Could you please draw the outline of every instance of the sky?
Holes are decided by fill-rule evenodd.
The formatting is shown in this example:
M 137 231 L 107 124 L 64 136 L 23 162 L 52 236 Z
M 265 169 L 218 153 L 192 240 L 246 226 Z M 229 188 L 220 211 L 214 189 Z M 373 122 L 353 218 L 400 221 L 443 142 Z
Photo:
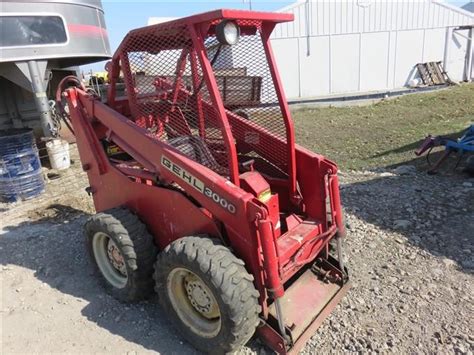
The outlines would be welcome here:
M 146 26 L 149 17 L 182 17 L 221 8 L 242 9 L 249 9 L 249 2 L 224 0 L 225 1 L 186 1 L 178 0 L 172 1 L 150 0 L 135 1 L 125 0 L 102 0 L 104 10 L 105 18 L 111 49 L 113 54 L 124 37 L 131 29 Z M 282 0 L 277 1 L 265 0 L 252 0 L 251 4 L 253 10 L 267 11 L 274 11 L 294 2 Z M 101 62 L 81 67 L 84 72 L 91 70 L 96 71 L 103 71 L 105 62 Z
M 201 1 L 197 0 L 191 1 L 177 0 L 173 1 L 151 0 L 132 1 L 130 0 L 102 0 L 111 49 L 113 53 L 124 37 L 131 29 L 146 26 L 149 17 L 181 17 L 220 8 L 245 9 L 249 9 L 249 0 L 241 1 L 230 0 L 212 1 Z M 280 0 L 251 0 L 251 5 L 253 10 L 267 11 L 274 11 L 295 2 L 296 0 L 292 1 Z M 81 67 L 82 71 L 103 71 L 105 62 L 101 62 Z M 456 0 L 446 2 L 461 6 L 469 0 L 460 1 Z

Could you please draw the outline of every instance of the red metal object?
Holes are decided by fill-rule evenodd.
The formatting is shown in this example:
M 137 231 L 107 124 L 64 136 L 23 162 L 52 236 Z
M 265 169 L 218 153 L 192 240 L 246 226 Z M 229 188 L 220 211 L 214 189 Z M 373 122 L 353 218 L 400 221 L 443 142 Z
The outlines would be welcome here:
M 328 255 L 328 244 L 334 237 L 344 235 L 336 165 L 323 157 L 296 145 L 293 125 L 269 39 L 275 24 L 292 20 L 292 15 L 245 11 L 219 10 L 178 20 L 134 30 L 127 35 L 107 67 L 111 84 L 105 104 L 78 88 L 69 88 L 66 94 L 83 167 L 88 175 L 96 210 L 101 211 L 123 205 L 136 212 L 148 226 L 160 249 L 182 236 L 205 234 L 222 239 L 245 263 L 247 270 L 254 275 L 255 285 L 260 294 L 263 325 L 257 331 L 271 348 L 283 354 L 301 347 L 331 311 L 348 288 L 348 281 L 338 262 Z M 215 26 L 224 19 L 233 19 L 241 28 L 241 37 L 237 45 L 222 47 L 215 40 Z M 126 97 L 118 97 L 116 88 L 122 74 Z M 108 153 L 110 144 L 118 148 L 118 154 Z M 233 87 L 230 83 L 253 83 L 244 87 Z M 255 82 L 262 86 L 255 90 Z
M 108 36 L 107 30 L 101 27 L 92 25 L 74 24 L 68 24 L 68 31 L 75 34 L 79 35 L 90 36 Z
M 324 320 L 347 292 L 351 283 L 340 284 L 334 283 L 325 283 L 315 277 L 311 270 L 308 270 L 299 277 L 298 281 L 287 290 L 281 300 L 285 324 L 291 329 L 291 334 L 294 339 L 293 346 L 289 349 L 285 348 L 283 340 L 280 335 L 271 328 L 267 323 L 258 329 L 259 334 L 264 338 L 272 349 L 280 354 L 297 354 L 304 346 Z M 276 316 L 274 307 L 270 307 L 270 317 Z

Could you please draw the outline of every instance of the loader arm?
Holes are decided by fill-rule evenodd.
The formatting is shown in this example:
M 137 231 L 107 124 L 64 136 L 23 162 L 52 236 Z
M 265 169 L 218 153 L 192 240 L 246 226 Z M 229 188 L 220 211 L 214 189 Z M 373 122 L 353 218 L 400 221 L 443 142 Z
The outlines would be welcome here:
M 221 176 L 188 158 L 170 146 L 159 141 L 144 129 L 78 88 L 70 88 L 65 93 L 68 101 L 83 169 L 88 175 L 90 185 L 88 190 L 92 195 L 97 212 L 104 211 L 124 204 L 147 218 L 148 225 L 155 233 L 156 244 L 163 249 L 173 240 L 194 233 L 207 233 L 216 237 L 221 236 L 222 228 L 230 236 L 229 242 L 239 254 L 254 275 L 258 286 L 262 293 L 262 299 L 265 299 L 265 283 L 258 248 L 258 235 L 254 227 L 258 216 L 266 215 L 265 207 L 251 194 L 240 189 Z M 158 196 L 172 187 L 174 181 L 184 190 L 176 193 L 179 199 L 189 200 L 189 196 L 197 202 L 199 206 L 188 206 L 189 219 L 172 221 L 173 213 L 167 220 L 167 235 L 163 230 L 163 224 L 157 223 L 156 216 L 160 214 L 162 201 L 156 200 L 157 204 L 150 205 L 140 191 L 144 184 L 151 199 L 158 187 L 164 187 Z M 126 168 L 114 165 L 107 156 L 100 142 L 101 138 L 113 142 L 133 157 L 140 167 Z M 129 183 L 136 178 L 145 179 L 142 183 Z M 177 228 L 176 223 L 184 224 L 184 228 Z M 122 189 L 131 189 L 128 194 L 124 194 Z M 271 267 L 278 269 L 278 264 Z M 145 207 L 141 207 L 144 199 Z
M 97 166 L 97 174 L 101 175 L 107 172 L 104 162 L 108 160 L 102 148 L 88 118 L 81 115 L 81 108 L 94 115 L 94 119 L 100 122 L 106 129 L 107 140 L 115 143 L 128 153 L 150 173 L 156 176 L 158 180 L 165 182 L 175 181 L 177 177 L 192 187 L 185 191 L 220 220 L 226 220 L 226 224 L 237 230 L 241 227 L 240 220 L 256 220 L 256 215 L 248 215 L 248 203 L 254 198 L 251 194 L 239 189 L 229 181 L 203 166 L 188 158 L 169 145 L 162 143 L 151 135 L 147 131 L 110 108 L 89 97 L 89 95 L 79 89 L 75 88 L 67 91 L 74 108 L 71 114 L 74 126 L 83 126 L 85 143 L 94 149 L 94 157 L 96 161 L 94 165 L 90 165 L 90 162 L 83 162 L 83 165 Z M 222 199 L 228 202 L 227 208 L 222 206 L 204 193 L 206 188 L 210 189 Z M 200 184 L 205 181 L 205 185 Z

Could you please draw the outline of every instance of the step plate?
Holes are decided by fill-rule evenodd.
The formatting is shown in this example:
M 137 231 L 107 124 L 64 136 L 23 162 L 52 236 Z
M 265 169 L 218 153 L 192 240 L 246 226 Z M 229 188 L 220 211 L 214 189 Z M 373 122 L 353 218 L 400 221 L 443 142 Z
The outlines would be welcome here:
M 316 275 L 311 270 L 307 270 L 304 274 L 301 275 L 289 289 L 285 291 L 285 295 L 280 299 L 283 316 L 286 327 L 290 329 L 293 342 L 296 342 L 298 339 L 313 322 L 325 309 L 328 304 L 341 289 L 340 285 L 333 283 L 327 283 L 320 281 Z M 275 307 L 273 303 L 269 308 L 269 313 L 276 319 Z

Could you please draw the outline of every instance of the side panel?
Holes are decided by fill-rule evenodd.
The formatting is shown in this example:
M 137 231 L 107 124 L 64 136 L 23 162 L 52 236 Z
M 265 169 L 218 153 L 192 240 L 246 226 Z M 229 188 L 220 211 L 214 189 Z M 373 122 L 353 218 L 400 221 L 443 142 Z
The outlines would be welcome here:
M 466 37 L 468 37 L 470 33 L 466 30 L 461 31 L 451 31 L 450 35 L 448 35 L 447 41 L 448 53 L 447 58 L 446 69 L 451 79 L 455 81 L 461 81 L 465 79 L 466 66 L 468 45 L 469 41 Z
M 360 91 L 366 91 L 379 90 L 387 88 L 388 55 L 389 49 L 389 32 L 377 32 L 375 33 L 365 33 L 361 35 L 360 80 L 361 84 Z
M 300 47 L 300 69 L 301 91 L 301 97 L 308 97 L 326 95 L 330 90 L 330 67 L 330 58 L 329 51 L 330 47 L 329 42 L 329 36 L 322 36 L 318 37 L 311 37 L 308 50 L 308 44 L 306 39 L 299 39 Z
M 405 86 L 415 73 L 415 64 L 422 62 L 424 34 L 422 30 L 412 30 L 410 31 L 398 31 L 397 33 L 395 62 L 394 87 L 401 87 Z
M 137 212 L 142 220 L 148 227 L 155 237 L 156 244 L 162 249 L 172 241 L 181 237 L 200 234 L 207 234 L 219 238 L 220 233 L 214 222 L 202 210 L 192 203 L 180 192 L 148 185 L 130 180 L 112 167 L 110 167 L 108 172 L 100 177 L 93 173 L 88 174 L 91 187 L 95 192 L 93 196 L 97 212 L 120 206 L 126 206 L 131 210 Z
M 340 93 L 358 91 L 359 89 L 359 77 L 360 73 L 359 68 L 359 48 L 360 34 L 349 34 L 345 35 L 330 36 L 331 73 L 332 81 L 331 93 Z
M 318 220 L 326 225 L 326 198 L 328 195 L 328 187 L 325 179 L 327 174 L 337 174 L 337 167 L 333 163 L 327 160 L 322 156 L 313 153 L 302 147 L 297 145 L 296 147 L 297 161 L 297 176 L 301 191 L 305 205 L 305 213 L 311 218 Z
M 439 29 L 425 29 L 425 38 L 423 50 L 423 62 L 438 61 L 444 61 L 445 46 L 446 28 L 441 28 Z
M 298 38 L 291 38 L 289 39 L 284 39 L 272 40 L 272 45 L 283 83 L 285 87 L 285 91 L 288 97 L 293 98 L 300 96 L 299 87 L 299 81 L 297 78 L 299 77 L 298 58 Z

